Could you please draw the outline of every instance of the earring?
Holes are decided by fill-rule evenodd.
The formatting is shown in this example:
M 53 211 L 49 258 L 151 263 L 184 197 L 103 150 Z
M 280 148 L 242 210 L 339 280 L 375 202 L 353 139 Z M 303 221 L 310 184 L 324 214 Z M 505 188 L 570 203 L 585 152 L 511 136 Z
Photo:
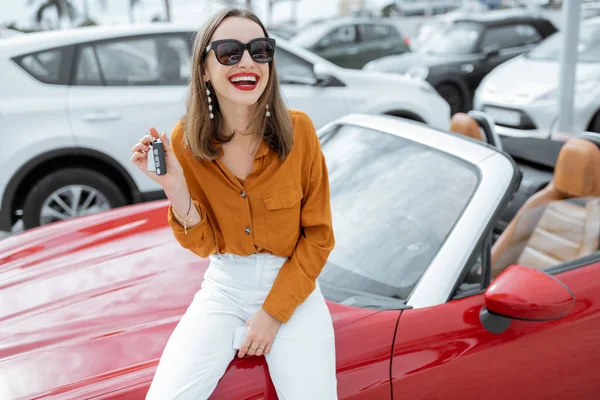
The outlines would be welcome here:
M 269 106 L 267 103 L 266 105 L 266 117 L 270 117 L 271 113 L 270 115 Z
M 214 119 L 213 108 L 212 102 L 211 93 L 209 89 L 208 82 L 207 83 L 207 87 L 206 92 L 207 98 L 209 105 L 208 107 L 210 115 L 210 119 Z

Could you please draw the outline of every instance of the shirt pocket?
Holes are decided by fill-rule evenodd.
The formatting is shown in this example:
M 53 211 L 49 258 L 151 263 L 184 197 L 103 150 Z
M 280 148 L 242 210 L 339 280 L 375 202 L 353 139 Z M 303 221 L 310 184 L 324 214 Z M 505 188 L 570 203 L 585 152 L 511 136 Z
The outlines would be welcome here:
M 270 251 L 282 251 L 287 253 L 290 247 L 294 249 L 300 233 L 300 223 L 301 201 L 303 197 L 302 186 L 297 186 L 265 195 L 263 198 L 264 205 L 266 209 L 266 228 Z

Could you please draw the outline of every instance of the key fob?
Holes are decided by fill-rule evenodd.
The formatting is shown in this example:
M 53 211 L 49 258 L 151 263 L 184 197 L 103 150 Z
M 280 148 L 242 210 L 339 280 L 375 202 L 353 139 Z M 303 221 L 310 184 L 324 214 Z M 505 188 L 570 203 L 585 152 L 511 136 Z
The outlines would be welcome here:
M 147 160 L 147 170 L 156 172 L 157 175 L 165 175 L 167 172 L 165 160 L 164 150 L 164 146 L 161 140 L 159 138 L 149 145 L 150 147 Z

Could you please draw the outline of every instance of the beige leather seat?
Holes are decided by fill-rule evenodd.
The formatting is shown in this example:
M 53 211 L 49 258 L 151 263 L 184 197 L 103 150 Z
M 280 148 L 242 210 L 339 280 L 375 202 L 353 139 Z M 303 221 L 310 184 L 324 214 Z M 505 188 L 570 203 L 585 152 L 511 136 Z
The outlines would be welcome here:
M 507 267 L 516 263 L 540 269 L 585 256 L 597 251 L 600 234 L 600 150 L 597 145 L 588 140 L 576 138 L 570 140 L 561 148 L 555 169 L 553 179 L 547 186 L 527 200 L 493 246 L 492 253 L 492 277 L 495 277 Z M 566 199 L 574 200 L 557 202 Z
M 484 135 L 481 131 L 479 126 L 475 119 L 465 113 L 456 113 L 451 117 L 450 131 L 454 133 L 460 134 L 481 141 L 485 141 Z

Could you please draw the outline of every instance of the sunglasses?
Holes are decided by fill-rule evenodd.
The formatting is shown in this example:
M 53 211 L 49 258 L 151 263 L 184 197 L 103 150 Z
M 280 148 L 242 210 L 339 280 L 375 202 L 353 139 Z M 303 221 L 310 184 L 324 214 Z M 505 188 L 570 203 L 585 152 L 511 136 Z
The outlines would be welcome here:
M 230 66 L 234 65 L 240 62 L 243 56 L 244 51 L 247 50 L 254 61 L 260 63 L 268 63 L 272 61 L 274 55 L 276 43 L 275 39 L 265 37 L 254 39 L 245 44 L 235 39 L 226 39 L 213 41 L 206 47 L 205 54 L 207 54 L 213 49 L 219 63 L 223 65 Z

